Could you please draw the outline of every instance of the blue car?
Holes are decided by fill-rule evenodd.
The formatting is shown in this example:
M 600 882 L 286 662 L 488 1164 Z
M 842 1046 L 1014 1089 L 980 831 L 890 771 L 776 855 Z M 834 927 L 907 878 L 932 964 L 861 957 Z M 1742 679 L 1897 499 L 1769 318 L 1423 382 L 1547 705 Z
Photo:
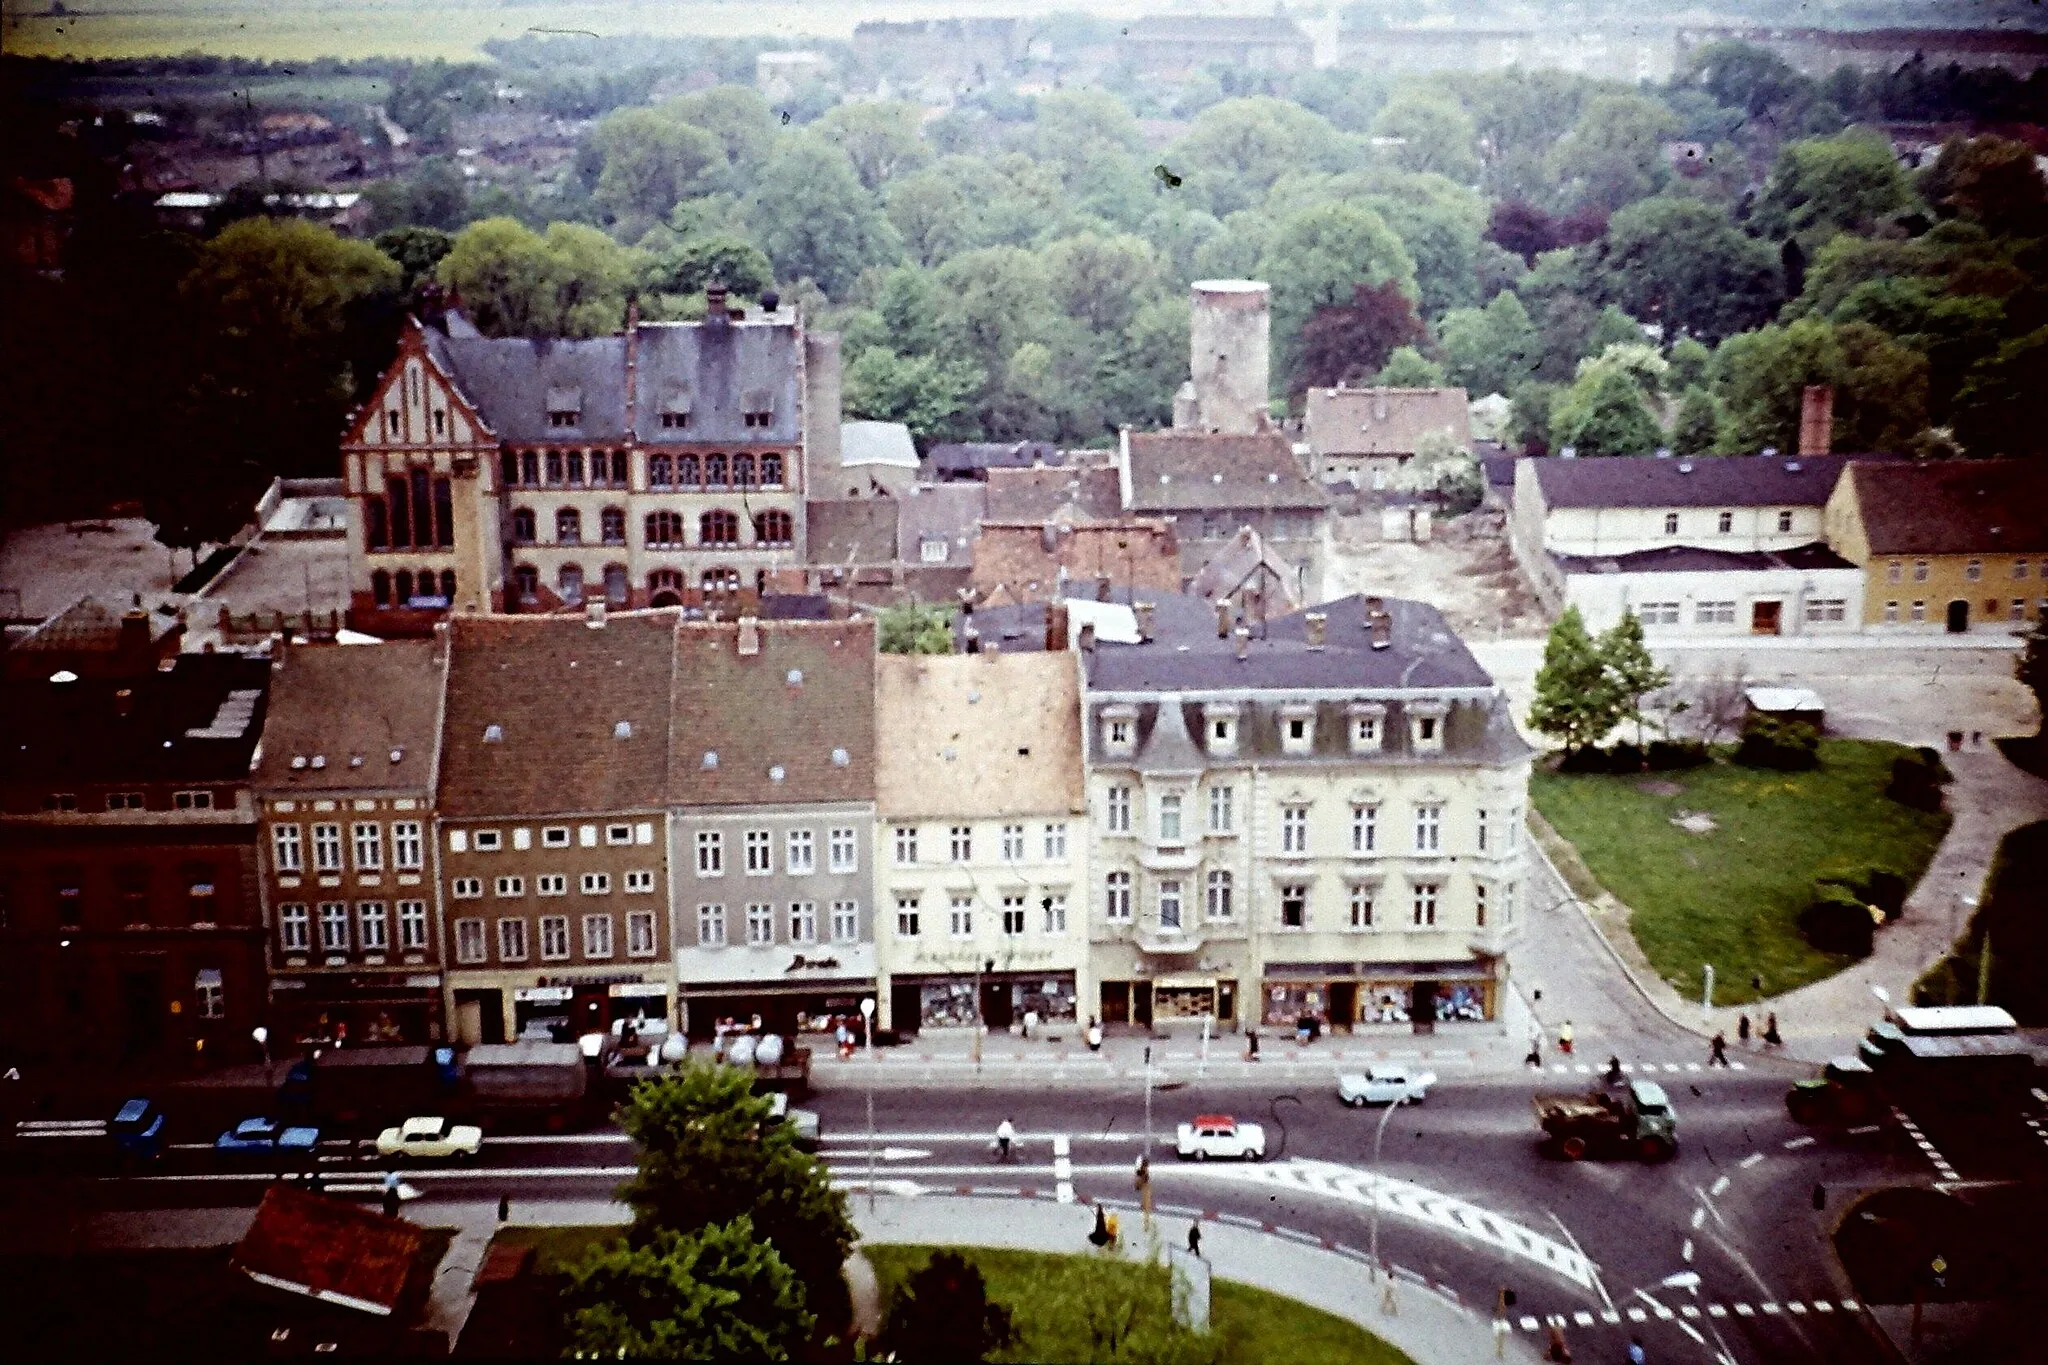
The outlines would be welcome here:
M 265 1117 L 252 1117 L 244 1120 L 217 1138 L 214 1146 L 218 1151 L 278 1154 L 309 1154 L 316 1148 L 320 1138 L 320 1129 L 312 1126 L 288 1126 L 283 1122 Z

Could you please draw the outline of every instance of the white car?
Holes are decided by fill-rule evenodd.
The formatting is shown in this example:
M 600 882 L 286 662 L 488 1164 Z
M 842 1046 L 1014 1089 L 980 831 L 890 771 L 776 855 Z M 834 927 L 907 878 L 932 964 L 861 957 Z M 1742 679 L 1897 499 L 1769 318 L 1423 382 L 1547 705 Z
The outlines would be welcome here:
M 1411 1072 L 1403 1066 L 1370 1066 L 1365 1072 L 1340 1075 L 1337 1094 L 1342 1102 L 1353 1107 L 1362 1107 L 1369 1104 L 1422 1103 L 1436 1078 L 1433 1072 Z
M 477 1126 L 454 1124 L 442 1117 L 412 1117 L 399 1126 L 383 1130 L 376 1141 L 379 1156 L 412 1159 L 439 1159 L 475 1157 L 481 1149 L 482 1131 Z
M 790 1107 L 788 1094 L 777 1090 L 769 1096 L 771 1118 L 788 1121 L 794 1130 L 798 1150 L 815 1151 L 819 1140 L 821 1124 L 820 1116 L 814 1111 Z
M 1240 1123 L 1230 1116 L 1218 1115 L 1197 1116 L 1193 1122 L 1177 1125 L 1176 1153 L 1181 1159 L 1258 1161 L 1265 1155 L 1265 1136 L 1262 1127 L 1255 1123 Z

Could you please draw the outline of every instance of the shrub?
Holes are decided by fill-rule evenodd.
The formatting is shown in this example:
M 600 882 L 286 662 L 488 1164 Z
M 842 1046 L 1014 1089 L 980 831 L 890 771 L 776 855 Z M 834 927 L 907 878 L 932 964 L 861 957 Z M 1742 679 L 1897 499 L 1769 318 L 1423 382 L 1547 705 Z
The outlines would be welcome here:
M 1868 908 L 1851 890 L 1836 884 L 1817 885 L 1815 899 L 1799 914 L 1797 923 L 1800 934 L 1817 951 L 1867 957 L 1872 949 L 1875 926 Z
M 1938 754 L 1930 749 L 1922 748 L 1910 756 L 1902 755 L 1894 759 L 1885 795 L 1890 799 L 1910 808 L 1931 812 L 1940 811 L 1942 804 L 1941 785 L 1952 779 Z
M 1783 771 L 1812 769 L 1819 766 L 1818 748 L 1819 736 L 1814 726 L 1798 721 L 1784 721 L 1759 713 L 1751 713 L 1744 721 L 1741 738 L 1734 761 L 1745 766 Z
M 1644 751 L 1632 743 L 1624 741 L 1615 744 L 1607 750 L 1607 759 L 1609 771 L 1621 774 L 1640 772 L 1644 766 Z
M 1583 746 L 1567 751 L 1558 766 L 1559 773 L 1574 774 L 1603 773 L 1608 770 L 1607 755 L 1597 747 Z
M 1648 766 L 1653 770 L 1670 771 L 1700 767 L 1711 761 L 1711 752 L 1703 740 L 1659 740 L 1651 742 L 1647 751 Z
M 1904 898 L 1910 888 L 1907 878 L 1895 869 L 1878 864 L 1862 865 L 1837 864 L 1822 868 L 1816 878 L 1816 895 L 1832 887 L 1839 887 L 1867 906 L 1875 906 L 1884 913 L 1887 922 L 1897 919 L 1902 911 Z

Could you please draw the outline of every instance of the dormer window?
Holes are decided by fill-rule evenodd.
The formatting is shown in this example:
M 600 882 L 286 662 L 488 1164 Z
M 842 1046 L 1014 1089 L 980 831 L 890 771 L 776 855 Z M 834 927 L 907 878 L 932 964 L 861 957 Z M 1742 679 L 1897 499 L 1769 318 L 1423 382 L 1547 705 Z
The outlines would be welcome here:
M 1132 752 L 1135 744 L 1136 716 L 1135 708 L 1127 705 L 1121 705 L 1105 708 L 1102 714 L 1102 738 L 1105 749 L 1110 755 L 1127 756 Z
M 1313 751 L 1316 708 L 1310 703 L 1298 703 L 1283 706 L 1280 711 L 1280 733 L 1283 753 L 1293 755 L 1304 755 Z
M 1354 753 L 1379 752 L 1383 746 L 1385 708 L 1381 703 L 1352 703 L 1347 709 L 1349 749 Z
M 1442 703 L 1411 703 L 1409 707 L 1410 741 L 1415 753 L 1441 752 L 1443 748 L 1443 733 L 1447 709 Z
M 552 388 L 547 391 L 545 404 L 550 428 L 571 428 L 580 424 L 581 396 L 580 388 Z
M 672 430 L 679 430 L 688 428 L 692 405 L 691 397 L 688 392 L 678 392 L 663 403 L 660 413 L 660 422 L 663 429 Z
M 765 429 L 773 426 L 774 414 L 774 405 L 771 393 L 766 390 L 749 390 L 742 395 L 743 426 L 750 429 Z
M 1203 707 L 1206 747 L 1208 752 L 1215 755 L 1230 755 L 1237 751 L 1239 739 L 1239 709 L 1233 704 L 1212 704 Z

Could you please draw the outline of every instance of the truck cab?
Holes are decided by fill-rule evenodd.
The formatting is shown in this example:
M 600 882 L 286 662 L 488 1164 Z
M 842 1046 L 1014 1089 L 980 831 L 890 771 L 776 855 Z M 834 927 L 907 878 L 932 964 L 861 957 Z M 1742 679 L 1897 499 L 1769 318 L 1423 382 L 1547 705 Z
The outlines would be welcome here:
M 1581 1160 L 1590 1155 L 1631 1155 L 1647 1162 L 1660 1162 L 1674 1156 L 1677 1149 L 1676 1118 L 1666 1092 L 1654 1082 L 1633 1079 L 1620 1093 L 1600 1090 L 1581 1095 L 1534 1095 L 1533 1106 L 1546 1137 L 1545 1144 L 1567 1160 Z

